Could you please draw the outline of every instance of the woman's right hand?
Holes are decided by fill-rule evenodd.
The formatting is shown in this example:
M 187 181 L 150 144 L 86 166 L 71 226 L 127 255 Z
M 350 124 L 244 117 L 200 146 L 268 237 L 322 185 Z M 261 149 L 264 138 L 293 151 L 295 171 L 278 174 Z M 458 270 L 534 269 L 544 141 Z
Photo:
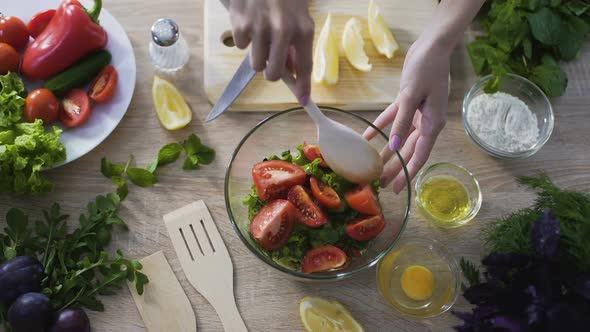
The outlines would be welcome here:
M 314 32 L 314 23 L 309 13 L 309 0 L 287 1 L 265 0 L 231 0 L 230 5 L 230 13 L 234 42 L 239 49 L 246 49 L 251 43 L 250 54 L 252 67 L 257 71 L 265 71 L 265 77 L 271 81 L 279 80 L 285 72 L 288 57 L 292 63 L 296 78 L 296 94 L 300 102 L 305 105 L 309 98 L 311 86 L 312 58 L 312 52 Z

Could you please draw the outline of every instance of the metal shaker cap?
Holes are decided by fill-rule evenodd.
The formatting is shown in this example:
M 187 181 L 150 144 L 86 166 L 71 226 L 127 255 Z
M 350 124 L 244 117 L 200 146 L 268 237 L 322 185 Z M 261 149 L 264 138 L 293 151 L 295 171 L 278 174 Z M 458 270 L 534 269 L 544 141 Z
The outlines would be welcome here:
M 152 39 L 157 45 L 166 47 L 175 44 L 179 37 L 179 28 L 177 24 L 171 19 L 167 18 L 163 18 L 158 20 L 153 24 L 151 29 Z

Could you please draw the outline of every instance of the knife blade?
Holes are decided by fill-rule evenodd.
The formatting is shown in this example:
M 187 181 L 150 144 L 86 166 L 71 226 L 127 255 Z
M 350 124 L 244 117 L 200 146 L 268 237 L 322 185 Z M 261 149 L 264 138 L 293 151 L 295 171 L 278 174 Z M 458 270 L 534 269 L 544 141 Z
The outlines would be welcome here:
M 207 117 L 206 122 L 209 122 L 215 119 L 228 109 L 243 91 L 254 77 L 256 72 L 251 66 L 249 53 L 245 58 L 232 78 L 219 99 Z
M 206 122 L 210 122 L 218 117 L 230 107 L 243 91 L 254 77 L 256 73 L 250 64 L 250 57 L 248 53 L 232 78 L 219 99 L 207 117 Z M 229 0 L 220 0 L 220 1 L 229 12 Z

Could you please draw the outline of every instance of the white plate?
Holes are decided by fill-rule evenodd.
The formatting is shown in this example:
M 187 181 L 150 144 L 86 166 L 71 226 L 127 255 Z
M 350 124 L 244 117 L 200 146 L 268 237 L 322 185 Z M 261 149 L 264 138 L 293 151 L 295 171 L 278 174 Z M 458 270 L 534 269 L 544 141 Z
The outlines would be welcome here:
M 108 43 L 106 48 L 112 55 L 111 65 L 117 69 L 119 78 L 116 92 L 111 100 L 105 103 L 93 105 L 92 113 L 88 121 L 82 126 L 75 128 L 64 128 L 60 141 L 66 146 L 67 159 L 62 165 L 78 159 L 89 152 L 106 139 L 119 123 L 128 109 L 134 90 L 136 79 L 136 68 L 135 57 L 131 43 L 123 28 L 109 12 L 103 8 L 99 18 L 101 26 L 108 32 Z M 2 7 L 0 11 L 7 16 L 17 16 L 26 23 L 38 12 L 51 8 L 55 9 L 61 4 L 62 0 L 20 0 L 16 1 L 2 1 Z M 25 79 L 25 83 L 29 92 L 41 86 L 43 82 L 30 82 Z M 93 0 L 83 0 L 82 2 L 89 10 L 92 6 Z

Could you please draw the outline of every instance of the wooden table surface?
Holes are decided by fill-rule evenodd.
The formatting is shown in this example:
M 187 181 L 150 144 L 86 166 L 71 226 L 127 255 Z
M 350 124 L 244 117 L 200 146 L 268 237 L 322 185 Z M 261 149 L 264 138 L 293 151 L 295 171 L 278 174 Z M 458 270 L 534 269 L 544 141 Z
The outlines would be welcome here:
M 179 164 L 161 169 L 158 186 L 146 189 L 132 187 L 120 214 L 130 226 L 130 232 L 116 235 L 111 246 L 121 248 L 129 257 L 140 258 L 159 250 L 163 250 L 196 311 L 198 329 L 202 331 L 222 331 L 222 326 L 213 308 L 187 282 L 171 244 L 162 220 L 164 214 L 199 199 L 205 200 L 231 253 L 235 269 L 235 291 L 239 308 L 250 331 L 303 331 L 298 312 L 299 301 L 306 295 L 316 295 L 338 300 L 348 307 L 367 331 L 404 331 L 447 330 L 459 321 L 448 315 L 427 321 L 416 322 L 396 315 L 382 300 L 376 288 L 375 269 L 370 270 L 338 283 L 318 284 L 296 282 L 273 270 L 257 259 L 240 241 L 228 221 L 223 196 L 224 173 L 232 151 L 246 132 L 269 113 L 227 114 L 210 124 L 203 123 L 210 108 L 202 87 L 203 60 L 202 33 L 202 0 L 142 0 L 105 0 L 104 5 L 119 21 L 130 36 L 137 59 L 137 80 L 135 94 L 129 110 L 117 129 L 96 149 L 75 162 L 46 173 L 56 185 L 52 194 L 39 198 L 29 198 L 0 195 L 0 215 L 4 216 L 10 207 L 21 207 L 34 217 L 40 217 L 40 210 L 57 200 L 68 214 L 77 216 L 96 195 L 110 192 L 115 188 L 99 172 L 100 159 L 104 156 L 123 163 L 133 153 L 139 165 L 147 165 L 155 156 L 159 147 L 167 143 L 182 140 L 192 131 L 217 150 L 217 158 L 212 165 L 193 172 L 183 172 Z M 515 184 L 514 177 L 544 169 L 559 185 L 578 190 L 590 191 L 590 65 L 590 46 L 587 42 L 581 58 L 565 66 L 569 76 L 567 95 L 552 100 L 555 112 L 555 129 L 548 144 L 533 157 L 518 161 L 504 161 L 492 158 L 481 151 L 464 133 L 460 113 L 462 97 L 475 79 L 463 44 L 452 57 L 452 82 L 448 123 L 438 141 L 429 163 L 451 161 L 462 165 L 475 174 L 482 186 L 484 202 L 478 217 L 465 227 L 448 231 L 432 228 L 414 212 L 405 233 L 437 237 L 457 253 L 477 261 L 482 253 L 480 232 L 482 225 L 499 216 L 531 203 L 532 194 Z M 150 94 L 153 71 L 148 58 L 147 49 L 150 25 L 159 17 L 171 17 L 178 22 L 190 47 L 191 58 L 187 68 L 174 79 L 193 109 L 194 117 L 188 128 L 175 132 L 169 132 L 161 127 L 154 112 Z M 146 331 L 128 289 L 124 289 L 118 295 L 103 298 L 107 310 L 103 313 L 90 313 L 94 331 Z M 361 114 L 372 121 L 378 113 L 372 112 Z M 456 309 L 468 309 L 464 300 L 459 300 Z M 0 228 L 6 224 L 1 217 Z

